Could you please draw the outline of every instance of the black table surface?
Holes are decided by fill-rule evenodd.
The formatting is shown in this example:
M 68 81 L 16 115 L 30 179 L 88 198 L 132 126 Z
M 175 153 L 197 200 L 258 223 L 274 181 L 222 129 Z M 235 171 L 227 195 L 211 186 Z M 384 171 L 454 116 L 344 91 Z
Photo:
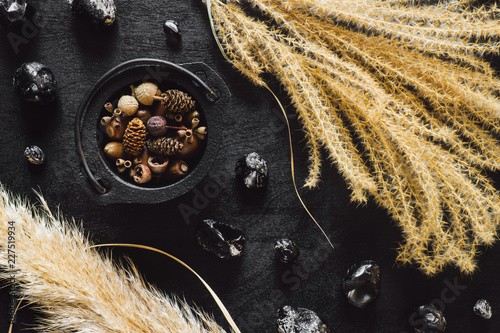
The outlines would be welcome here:
M 211 34 L 205 7 L 201 0 L 179 1 L 117 1 L 117 20 L 113 29 L 103 32 L 90 26 L 82 19 L 74 17 L 64 0 L 33 1 L 36 27 L 28 26 L 15 37 L 5 28 L 0 28 L 0 182 L 13 192 L 35 200 L 33 189 L 40 190 L 53 210 L 59 208 L 65 215 L 83 221 L 84 229 L 94 243 L 133 243 L 153 246 L 175 255 L 190 265 L 210 284 L 223 301 L 242 332 L 276 332 L 276 311 L 285 304 L 315 310 L 333 332 L 409 332 L 408 321 L 416 306 L 431 303 L 443 305 L 450 332 L 500 332 L 499 244 L 481 253 L 478 271 L 471 276 L 463 276 L 457 269 L 450 269 L 432 278 L 427 277 L 413 267 L 401 267 L 395 264 L 398 244 L 402 239 L 398 228 L 385 211 L 371 202 L 363 207 L 350 203 L 349 192 L 334 166 L 325 165 L 319 189 L 300 191 L 305 201 L 337 248 L 333 250 L 309 217 L 295 195 L 291 175 L 287 131 L 274 98 L 266 91 L 253 86 L 223 59 Z M 218 73 L 230 89 L 232 96 L 226 111 L 222 142 L 212 169 L 195 189 L 176 199 L 158 204 L 117 204 L 105 206 L 96 203 L 78 164 L 73 127 L 77 109 L 86 92 L 101 75 L 118 64 L 136 58 L 158 58 L 179 64 L 202 62 Z M 212 313 L 221 325 L 228 326 L 212 298 L 196 278 L 179 265 L 164 257 L 141 250 L 114 249 L 114 256 L 129 255 L 147 280 L 166 292 L 178 295 Z M 28 61 L 38 61 L 51 68 L 60 84 L 56 103 L 41 108 L 21 102 L 12 89 L 12 76 L 17 67 Z M 227 261 L 219 259 L 201 249 L 194 238 L 193 225 L 206 217 L 231 224 L 245 231 L 248 241 L 242 258 Z M 377 301 L 365 310 L 349 305 L 342 291 L 342 280 L 349 265 L 367 259 L 375 260 L 381 267 L 381 293 Z M 269 163 L 270 181 L 267 190 L 258 194 L 242 190 L 235 181 L 234 168 L 237 158 L 255 150 Z M 307 155 L 300 126 L 291 107 L 287 111 L 291 122 L 297 179 L 300 186 L 307 173 Z M 292 238 L 298 245 L 302 254 L 296 264 L 285 268 L 277 263 L 273 250 L 275 240 L 282 237 Z M 169 18 L 178 22 L 182 33 L 182 43 L 177 48 L 167 44 L 161 24 Z M 42 168 L 31 167 L 23 155 L 24 147 L 34 144 L 43 147 L 48 160 Z M 22 308 L 17 315 L 14 332 L 30 332 L 37 315 L 28 308 Z M 493 318 L 485 321 L 474 314 L 472 308 L 478 298 L 487 298 L 493 307 Z M 7 331 L 10 296 L 6 288 L 0 291 L 0 330 Z M 217 187 L 218 194 L 202 202 L 194 202 L 197 192 Z M 185 218 L 179 208 L 196 207 L 196 213 Z

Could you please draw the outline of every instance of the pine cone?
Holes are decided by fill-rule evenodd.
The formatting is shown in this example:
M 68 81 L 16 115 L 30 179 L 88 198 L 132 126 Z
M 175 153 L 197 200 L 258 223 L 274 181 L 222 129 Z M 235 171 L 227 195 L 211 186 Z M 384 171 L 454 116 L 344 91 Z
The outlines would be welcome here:
M 144 145 L 146 141 L 146 127 L 142 121 L 138 118 L 133 118 L 129 123 L 125 131 L 123 139 L 123 143 L 124 151 L 129 154 L 133 156 L 137 156 L 142 152 Z
M 146 145 L 150 153 L 154 155 L 160 155 L 164 156 L 169 155 L 174 155 L 178 152 L 183 149 L 184 145 L 176 139 L 172 138 L 162 137 L 160 138 L 147 140 Z
M 194 108 L 195 102 L 190 95 L 182 91 L 175 89 L 170 89 L 161 95 L 162 99 L 162 103 L 166 108 L 170 112 L 183 114 L 186 112 L 191 112 Z

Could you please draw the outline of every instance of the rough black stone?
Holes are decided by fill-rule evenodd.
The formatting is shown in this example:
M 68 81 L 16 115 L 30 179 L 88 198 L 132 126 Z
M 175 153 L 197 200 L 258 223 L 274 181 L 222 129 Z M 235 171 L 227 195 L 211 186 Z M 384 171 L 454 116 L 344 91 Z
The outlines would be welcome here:
M 416 312 L 417 316 L 412 318 L 411 322 L 413 323 L 414 331 L 417 333 L 435 333 L 446 332 L 447 323 L 443 313 L 432 305 L 423 305 L 418 308 Z
M 245 236 L 242 231 L 227 224 L 217 222 L 210 219 L 204 220 L 197 226 L 196 237 L 199 244 L 202 248 L 214 254 L 220 258 L 231 258 L 241 256 L 242 254 L 245 242 Z
M 278 259 L 282 262 L 286 264 L 294 262 L 298 257 L 300 253 L 299 249 L 296 245 L 291 239 L 283 238 L 276 241 L 274 246 L 274 250 Z
M 292 307 L 287 305 L 278 310 L 277 323 L 277 331 L 280 333 L 330 333 L 330 331 L 327 327 L 321 320 L 315 312 L 308 309 L 297 307 Z
M 235 170 L 237 178 L 241 180 L 246 187 L 250 189 L 258 189 L 262 188 L 267 185 L 268 179 L 268 169 L 266 161 L 260 157 L 258 153 L 254 152 L 244 156 L 237 161 Z
M 479 316 L 485 319 L 490 319 L 492 316 L 492 311 L 490 303 L 487 300 L 483 299 L 479 299 L 475 304 L 473 308 L 473 311 Z
M 53 73 L 49 68 L 37 62 L 29 62 L 21 65 L 16 71 L 14 75 L 13 82 L 14 90 L 24 101 L 36 103 L 40 105 L 47 104 L 55 100 L 57 92 L 57 82 Z

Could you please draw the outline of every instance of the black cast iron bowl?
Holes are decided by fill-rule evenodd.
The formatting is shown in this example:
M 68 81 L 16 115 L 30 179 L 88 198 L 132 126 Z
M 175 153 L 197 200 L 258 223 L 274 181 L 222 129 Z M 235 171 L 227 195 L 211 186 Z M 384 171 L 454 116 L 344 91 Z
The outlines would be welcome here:
M 230 100 L 230 92 L 222 79 L 208 65 L 201 63 L 184 64 L 179 65 L 166 61 L 155 59 L 134 59 L 121 64 L 104 74 L 89 91 L 82 102 L 78 110 L 75 127 L 75 135 L 77 148 L 83 172 L 93 190 L 93 196 L 99 204 L 126 203 L 157 203 L 167 201 L 177 197 L 191 190 L 209 171 L 216 157 L 221 140 L 223 113 Z M 103 152 L 103 144 L 104 136 L 98 125 L 102 114 L 103 106 L 113 96 L 131 84 L 146 81 L 154 82 L 161 86 L 177 87 L 191 95 L 195 100 L 207 128 L 206 146 L 195 167 L 191 169 L 185 177 L 174 183 L 155 186 L 143 186 L 137 185 L 122 178 L 110 164 Z

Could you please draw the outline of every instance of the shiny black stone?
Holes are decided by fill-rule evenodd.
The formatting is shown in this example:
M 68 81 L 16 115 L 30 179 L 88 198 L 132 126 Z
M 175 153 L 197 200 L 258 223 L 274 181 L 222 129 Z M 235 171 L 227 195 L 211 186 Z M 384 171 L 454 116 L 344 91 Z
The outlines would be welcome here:
M 24 22 L 27 8 L 27 1 L 23 0 L 0 0 L 0 18 L 1 22 L 7 26 L 9 26 Z
M 45 155 L 41 148 L 35 145 L 33 145 L 25 148 L 24 154 L 30 163 L 31 163 L 35 165 L 40 165 L 44 163 L 45 159 Z
M 196 232 L 196 237 L 199 244 L 203 249 L 212 253 L 221 258 L 231 258 L 241 256 L 245 242 L 245 236 L 242 231 L 224 223 L 220 223 L 210 219 L 202 221 L 198 226 Z
M 299 249 L 291 239 L 283 238 L 276 241 L 274 246 L 274 250 L 277 257 L 280 261 L 286 264 L 294 262 L 298 258 L 299 254 Z
M 483 299 L 479 299 L 475 304 L 473 308 L 473 311 L 479 316 L 485 319 L 490 319 L 492 316 L 492 311 L 490 303 L 487 300 Z
M 235 170 L 237 179 L 240 179 L 247 188 L 252 189 L 257 189 L 262 188 L 267 185 L 268 179 L 268 169 L 266 161 L 259 156 L 255 151 L 241 158 L 237 161 Z
M 444 316 L 442 312 L 432 305 L 423 305 L 418 308 L 416 312 L 417 316 L 412 315 L 410 323 L 411 322 L 416 333 L 438 333 L 445 332 L 447 324 Z
M 167 20 L 163 25 L 163 29 L 167 39 L 168 44 L 175 44 L 175 45 L 179 43 L 181 39 L 181 34 L 179 30 L 178 23 L 175 21 L 171 20 Z
M 24 63 L 21 67 L 17 69 L 14 75 L 13 82 L 15 92 L 24 100 L 42 105 L 52 102 L 56 98 L 57 82 L 51 70 L 47 67 L 37 62 L 30 62 L 28 63 Z
M 277 329 L 279 333 L 330 333 L 330 331 L 327 327 L 321 320 L 315 312 L 304 308 L 297 307 L 292 307 L 287 305 L 278 310 L 277 321 Z
M 348 270 L 343 282 L 343 290 L 350 303 L 360 308 L 363 308 L 376 299 L 380 292 L 380 268 L 373 260 L 367 260 L 351 266 Z

